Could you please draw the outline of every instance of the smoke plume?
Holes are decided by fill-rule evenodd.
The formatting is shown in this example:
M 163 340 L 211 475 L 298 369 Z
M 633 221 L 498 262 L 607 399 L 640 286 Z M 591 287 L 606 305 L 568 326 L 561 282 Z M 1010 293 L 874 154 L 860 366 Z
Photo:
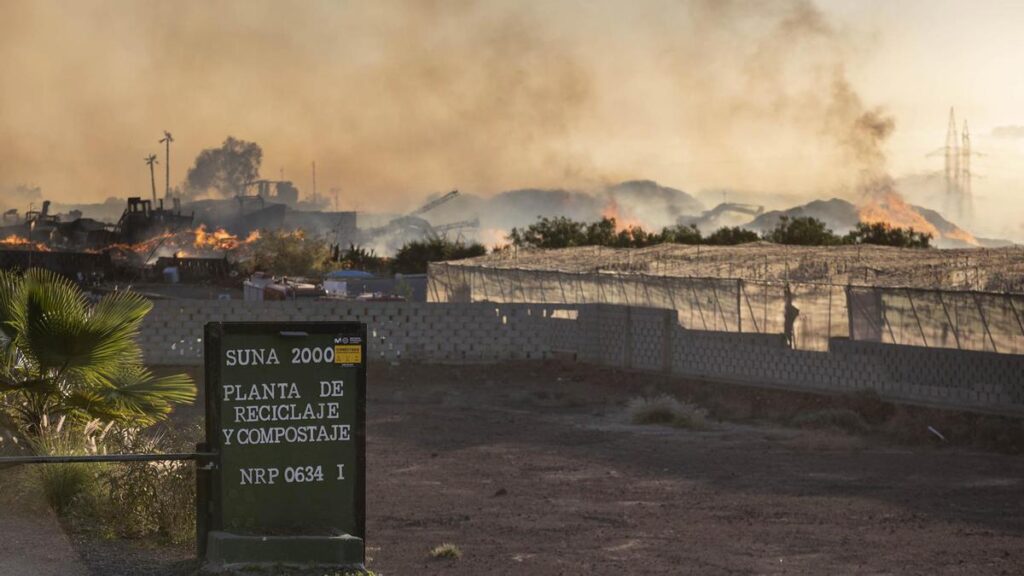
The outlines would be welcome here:
M 200 150 L 220 144 L 226 134 L 262 145 L 264 177 L 292 179 L 308 194 L 310 162 L 316 160 L 321 189 L 340 186 L 342 208 L 407 210 L 430 192 L 454 188 L 481 196 L 527 187 L 597 191 L 624 180 L 650 179 L 686 190 L 715 187 L 824 195 L 852 189 L 862 176 L 884 174 L 883 142 L 894 126 L 891 117 L 864 105 L 843 70 L 856 48 L 807 0 L 642 0 L 626 3 L 583 3 L 396 0 L 369 2 L 185 1 L 43 0 L 36 2 L 4 2 L 0 8 L 0 62 L 10 83 L 0 96 L 0 184 L 37 183 L 56 201 L 147 194 L 150 176 L 142 158 L 153 152 L 166 162 L 158 140 L 165 128 L 176 135 L 171 148 L 171 186 L 179 186 Z

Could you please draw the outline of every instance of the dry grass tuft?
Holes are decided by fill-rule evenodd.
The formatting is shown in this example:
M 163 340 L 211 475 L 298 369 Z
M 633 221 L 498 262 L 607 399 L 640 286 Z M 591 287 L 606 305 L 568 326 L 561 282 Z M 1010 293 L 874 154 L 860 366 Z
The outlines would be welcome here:
M 632 422 L 636 424 L 654 424 L 669 425 L 681 428 L 700 429 L 706 427 L 707 410 L 691 404 L 681 402 L 667 394 L 653 397 L 640 397 L 631 399 L 627 405 L 627 412 Z
M 429 554 L 432 559 L 460 559 L 462 556 L 462 552 L 454 543 L 443 543 L 430 550 Z

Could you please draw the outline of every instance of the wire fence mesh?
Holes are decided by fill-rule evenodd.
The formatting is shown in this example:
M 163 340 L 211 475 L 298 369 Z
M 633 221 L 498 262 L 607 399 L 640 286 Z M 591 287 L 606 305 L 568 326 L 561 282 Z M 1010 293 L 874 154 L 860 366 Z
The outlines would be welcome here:
M 428 275 L 428 302 L 474 302 L 572 304 L 603 303 L 676 310 L 679 324 L 685 329 L 785 335 L 795 349 L 827 351 L 830 338 L 842 337 L 895 344 L 1024 354 L 1024 294 L 1009 294 L 864 286 L 846 286 L 827 283 L 764 281 L 746 279 L 667 276 L 633 272 L 573 272 L 444 263 L 432 263 Z
M 1012 354 L 1024 354 L 1024 294 L 998 294 L 968 291 L 950 291 L 862 287 L 849 287 L 851 333 L 854 339 L 896 344 L 984 351 Z

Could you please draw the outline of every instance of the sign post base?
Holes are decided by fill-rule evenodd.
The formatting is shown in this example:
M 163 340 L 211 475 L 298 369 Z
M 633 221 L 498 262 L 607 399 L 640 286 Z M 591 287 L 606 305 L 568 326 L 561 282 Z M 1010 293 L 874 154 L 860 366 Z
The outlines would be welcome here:
M 206 552 L 207 570 L 216 571 L 220 568 L 258 567 L 263 566 L 327 567 L 357 571 L 363 570 L 364 544 L 362 539 L 348 535 L 338 536 L 309 536 L 305 535 L 271 536 L 242 535 L 219 531 L 211 531 L 208 535 Z

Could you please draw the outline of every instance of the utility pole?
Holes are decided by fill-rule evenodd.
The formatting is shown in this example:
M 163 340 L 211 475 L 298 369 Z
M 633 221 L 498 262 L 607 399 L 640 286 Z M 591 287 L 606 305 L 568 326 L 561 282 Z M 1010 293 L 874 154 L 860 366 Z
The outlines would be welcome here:
M 156 201 L 155 180 L 154 165 L 158 163 L 157 156 L 154 154 L 150 154 L 145 158 L 145 162 L 149 167 L 151 178 L 152 200 L 155 207 Z
M 960 154 L 956 123 L 953 109 L 951 106 L 949 117 L 945 150 L 945 175 L 946 191 L 945 208 L 949 214 L 954 211 L 959 212 L 960 180 L 960 170 L 959 166 Z
M 960 198 L 960 217 L 962 225 L 968 225 L 972 223 L 973 217 L 973 202 L 971 186 L 972 173 L 971 170 L 971 141 L 966 120 L 964 120 L 961 135 L 959 188 Z
M 312 163 L 312 180 L 313 200 L 313 204 L 316 205 L 318 197 L 317 195 L 316 176 L 316 164 L 314 160 Z
M 172 136 L 169 131 L 164 130 L 164 137 L 158 143 L 165 143 L 165 167 L 166 179 L 165 198 L 170 198 L 169 173 L 169 169 L 170 165 L 169 160 L 169 152 L 170 144 L 174 141 Z
M 341 189 L 338 187 L 332 187 L 331 191 L 333 195 L 334 206 L 334 210 L 336 213 L 339 209 L 339 194 Z

